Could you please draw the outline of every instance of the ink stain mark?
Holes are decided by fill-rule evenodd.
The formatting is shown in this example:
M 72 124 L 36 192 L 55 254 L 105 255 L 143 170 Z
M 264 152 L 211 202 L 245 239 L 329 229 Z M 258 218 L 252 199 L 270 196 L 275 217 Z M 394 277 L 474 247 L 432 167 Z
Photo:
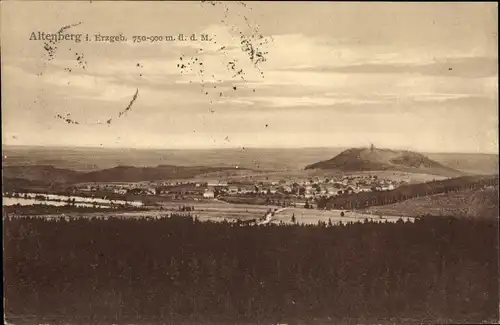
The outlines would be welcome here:
M 241 79 L 245 81 L 243 69 L 237 69 L 237 65 L 236 64 L 237 60 L 235 59 L 232 60 L 234 61 L 229 61 L 226 66 L 228 70 L 233 72 L 233 74 L 232 78 L 235 78 L 239 76 Z
M 201 3 L 206 3 L 206 2 L 213 5 L 214 7 L 216 5 L 217 1 L 211 1 L 201 0 Z
M 119 118 L 121 117 L 131 109 L 134 103 L 138 97 L 139 91 L 137 88 L 136 91 L 133 97 L 125 109 L 119 112 L 118 117 Z M 110 118 L 106 120 L 105 125 L 106 123 L 109 127 L 112 124 L 113 120 L 114 119 L 110 117 Z M 96 124 L 102 124 L 100 125 L 104 124 L 98 121 Z
M 64 121 L 69 124 L 76 124 L 76 125 L 80 124 L 79 122 L 74 120 L 70 118 L 70 114 L 68 112 L 65 117 L 59 114 L 58 113 L 55 117 Z
M 51 41 L 44 43 L 44 48 L 47 53 L 49 57 L 49 61 L 50 61 L 55 57 L 55 53 L 57 49 L 57 47 L 54 42 L 53 44 L 52 41 Z
M 78 65 L 79 66 L 85 70 L 86 70 L 87 60 L 86 62 L 82 53 L 80 53 L 76 52 L 75 54 Z
M 260 63 L 267 61 L 266 56 L 269 52 L 261 50 L 258 46 L 262 46 L 268 42 L 262 35 L 252 35 L 249 37 L 242 35 L 240 35 L 241 40 L 240 42 L 242 51 L 246 53 L 251 61 L 256 68 Z M 256 47 L 255 43 L 256 39 L 258 42 Z
M 230 46 L 222 44 L 219 45 L 215 34 L 207 40 L 216 46 L 211 50 L 215 53 L 221 53 L 224 57 L 223 63 L 228 71 L 232 74 L 231 79 L 240 79 L 246 82 L 247 74 L 243 67 L 246 62 L 241 62 L 234 57 L 229 56 L 230 51 L 239 49 L 244 53 L 243 60 L 249 59 L 252 66 L 257 72 L 260 77 L 264 78 L 264 72 L 260 69 L 260 64 L 266 61 L 268 52 L 263 49 L 273 37 L 264 37 L 259 31 L 259 25 L 251 23 L 245 13 L 249 13 L 252 9 L 244 3 L 240 1 L 229 2 L 217 1 L 201 1 L 202 4 L 210 4 L 213 6 L 222 6 L 224 18 L 220 21 L 228 27 L 236 44 Z M 197 58 L 190 59 L 182 55 L 179 59 L 177 67 L 181 69 L 180 74 L 197 74 L 203 76 L 205 71 L 201 68 L 206 66 L 206 62 L 200 63 Z M 211 84 L 205 86 L 205 77 L 201 82 L 201 92 L 207 97 L 212 105 L 211 90 L 215 90 L 218 86 Z M 236 16 L 239 21 L 235 24 L 229 22 L 229 9 L 238 11 Z M 218 91 L 213 91 L 213 95 L 217 98 L 222 98 L 224 94 Z M 217 80 L 212 74 L 213 82 L 220 82 L 223 80 Z M 200 53 L 204 50 L 200 48 L 196 53 Z M 190 80 L 189 83 L 197 83 Z M 236 91 L 236 87 L 230 86 Z M 255 88 L 251 91 L 255 93 Z M 206 91 L 209 86 L 210 90 Z
M 82 24 L 82 22 L 81 21 L 77 23 L 64 26 L 59 30 L 59 33 L 61 33 L 67 29 L 78 26 Z
M 225 2 L 217 1 L 208 2 L 214 6 L 217 4 L 223 6 L 224 12 L 224 19 L 221 20 L 233 32 L 240 35 L 240 47 L 243 52 L 246 53 L 252 63 L 259 71 L 263 79 L 264 75 L 260 69 L 259 64 L 267 60 L 266 55 L 269 53 L 261 48 L 268 43 L 268 39 L 263 36 L 259 31 L 259 25 L 253 26 L 252 25 L 247 17 L 238 10 L 238 16 L 242 16 L 245 24 L 251 32 L 245 33 L 234 25 L 230 26 L 230 25 L 227 19 L 229 9 Z M 235 3 L 249 11 L 253 10 L 250 8 L 246 4 L 240 1 Z M 231 65 L 227 68 L 236 69 L 233 64 Z M 243 74 L 243 71 L 238 71 L 238 74 Z M 215 40 L 213 44 L 217 44 Z M 222 46 L 219 50 L 223 50 Z
M 453 71 L 452 70 L 451 66 L 450 68 L 448 68 L 449 71 Z
M 132 106 L 136 100 L 138 96 L 140 90 L 136 89 L 136 93 L 134 95 L 132 99 L 128 105 L 123 111 L 119 112 L 118 117 L 120 117 L 130 110 L 132 107 Z
M 205 71 L 203 67 L 204 66 L 203 62 L 197 62 L 201 60 L 200 59 L 196 57 L 186 57 L 183 55 L 179 58 L 180 62 L 177 65 L 178 68 L 180 68 L 180 73 L 183 74 L 191 73 L 195 73 L 196 75 L 203 76 Z
M 55 57 L 56 52 L 58 48 L 58 44 L 59 42 L 58 38 L 56 38 L 48 41 L 44 42 L 44 48 L 47 53 L 48 57 L 48 61 L 52 61 Z M 60 30 L 56 32 L 56 34 L 60 34 L 64 32 L 66 30 L 70 28 L 75 27 L 81 24 L 82 24 L 81 20 L 80 22 L 74 24 L 66 25 L 59 29 Z

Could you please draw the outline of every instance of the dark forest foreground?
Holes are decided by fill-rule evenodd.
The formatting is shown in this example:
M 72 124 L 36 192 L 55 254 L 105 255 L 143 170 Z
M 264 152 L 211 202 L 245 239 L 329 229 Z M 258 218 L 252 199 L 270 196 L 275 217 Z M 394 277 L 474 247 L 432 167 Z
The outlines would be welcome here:
M 210 322 L 214 324 L 338 323 L 466 323 L 493 322 L 498 320 L 498 234 L 497 221 L 444 218 L 422 218 L 413 223 L 361 223 L 341 226 L 242 226 L 226 223 L 202 223 L 186 218 L 175 217 L 161 220 L 129 219 L 54 221 L 32 218 L 5 219 L 5 303 L 6 321 L 16 324 L 55 323 L 90 324 L 190 324 Z

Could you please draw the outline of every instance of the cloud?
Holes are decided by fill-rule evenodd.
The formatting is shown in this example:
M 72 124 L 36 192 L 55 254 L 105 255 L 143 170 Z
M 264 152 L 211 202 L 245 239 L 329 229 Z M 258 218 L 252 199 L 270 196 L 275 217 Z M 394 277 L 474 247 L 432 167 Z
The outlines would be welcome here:
M 458 100 L 465 99 L 474 98 L 476 97 L 465 94 L 451 94 L 429 93 L 422 93 L 420 94 L 417 93 L 413 94 L 409 95 L 411 96 L 407 96 L 407 99 L 412 100 L 418 102 L 441 102 Z
M 313 107 L 322 106 L 332 106 L 340 104 L 345 105 L 356 105 L 379 104 L 383 102 L 381 101 L 373 99 L 352 98 L 344 97 L 346 98 L 323 97 L 310 97 L 306 96 L 302 97 L 297 97 L 289 96 L 285 97 L 279 96 L 269 96 L 267 97 L 252 97 L 244 100 L 240 98 L 228 99 L 221 102 L 225 102 L 234 104 L 255 105 L 258 107 L 294 107 L 301 106 L 299 107 L 315 106 Z
M 287 96 L 237 96 L 233 98 L 223 98 L 216 103 L 233 105 L 233 107 L 244 106 L 250 106 L 256 109 L 265 110 L 271 108 L 319 108 L 347 107 L 367 109 L 368 106 L 375 107 L 401 105 L 431 104 L 456 103 L 465 103 L 470 102 L 474 103 L 485 102 L 486 98 L 479 96 L 473 96 L 465 94 L 425 93 L 416 93 L 400 95 L 392 94 L 373 94 L 365 96 L 357 96 L 348 94 L 330 93 L 325 93 L 321 95 Z
M 494 76 L 498 75 L 498 60 L 490 57 L 463 57 L 465 58 L 437 59 L 433 63 L 419 64 L 387 63 L 370 63 L 334 66 L 330 65 L 320 66 L 293 67 L 286 70 L 299 71 L 322 72 L 330 72 L 350 74 L 415 74 L 435 76 L 457 77 L 464 78 L 482 78 Z

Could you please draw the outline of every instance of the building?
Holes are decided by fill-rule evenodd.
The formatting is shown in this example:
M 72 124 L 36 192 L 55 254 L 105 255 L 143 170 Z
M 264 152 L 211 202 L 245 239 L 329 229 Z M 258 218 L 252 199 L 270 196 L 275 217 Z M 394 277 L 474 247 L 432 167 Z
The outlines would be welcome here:
M 359 192 L 370 192 L 372 191 L 371 187 L 367 186 L 359 186 L 358 189 Z
M 91 192 L 92 190 L 91 186 L 89 185 L 87 185 L 87 186 L 79 188 L 80 191 L 87 192 Z
M 256 188 L 252 185 L 240 185 L 238 188 L 238 193 L 240 194 L 253 193 L 255 189 Z
M 224 187 L 228 186 L 228 183 L 224 181 L 217 181 L 211 180 L 213 181 L 208 181 L 207 184 L 208 187 Z
M 232 195 L 238 194 L 239 190 L 238 191 L 238 187 L 234 186 L 229 186 L 228 191 L 229 194 L 234 194 Z
M 389 185 L 384 185 L 380 186 L 380 190 L 383 191 L 387 191 L 394 190 L 395 188 L 393 184 L 387 184 Z
M 157 193 L 157 192 L 156 188 L 148 188 L 144 191 L 146 195 L 156 195 Z
M 336 195 L 338 191 L 338 190 L 333 187 L 329 187 L 331 186 L 325 188 L 326 190 L 328 195 L 333 196 L 331 195 Z
M 203 194 L 203 197 L 206 198 L 214 198 L 215 196 L 215 195 L 214 191 L 210 190 L 206 190 Z
M 352 194 L 356 193 L 356 190 L 350 186 L 346 188 L 345 191 L 347 194 Z

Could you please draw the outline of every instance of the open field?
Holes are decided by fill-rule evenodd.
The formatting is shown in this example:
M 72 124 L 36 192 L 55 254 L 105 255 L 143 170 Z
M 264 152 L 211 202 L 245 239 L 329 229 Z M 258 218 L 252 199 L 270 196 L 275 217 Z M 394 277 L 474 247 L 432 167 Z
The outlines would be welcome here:
M 71 218 L 88 217 L 115 217 L 130 218 L 153 217 L 163 217 L 173 213 L 178 213 L 188 215 L 197 216 L 202 221 L 210 220 L 211 221 L 220 221 L 227 220 L 229 221 L 258 219 L 264 217 L 269 209 L 279 208 L 276 206 L 265 206 L 237 204 L 231 204 L 223 202 L 213 201 L 200 202 L 194 201 L 184 201 L 180 202 L 161 202 L 161 210 L 156 209 L 145 211 L 131 211 L 121 212 L 113 211 L 107 212 L 83 213 L 73 212 L 67 213 L 64 215 Z M 194 211 L 179 211 L 183 207 L 194 207 Z M 56 215 L 50 215 L 51 218 Z M 48 215 L 44 217 L 50 217 Z
M 207 201 L 203 202 L 193 201 L 185 201 L 181 202 L 161 202 L 161 210 L 156 209 L 145 211 L 127 211 L 75 212 L 65 213 L 64 215 L 71 218 L 88 217 L 111 217 L 134 218 L 151 217 L 160 218 L 168 215 L 172 213 L 178 213 L 187 215 L 197 216 L 200 221 L 235 221 L 239 220 L 244 221 L 263 218 L 270 209 L 280 209 L 280 207 L 272 205 L 267 206 L 261 205 L 234 204 L 216 201 Z M 280 223 L 291 224 L 292 215 L 295 215 L 296 223 L 303 224 L 316 224 L 320 221 L 327 223 L 330 219 L 333 224 L 352 222 L 361 222 L 367 219 L 384 222 L 386 221 L 393 222 L 397 221 L 399 217 L 384 216 L 383 218 L 366 213 L 355 212 L 336 210 L 321 210 L 289 207 L 284 209 L 272 217 L 271 223 Z M 182 207 L 193 207 L 194 211 L 181 211 Z M 57 215 L 46 215 L 45 217 L 53 217 Z M 342 218 L 341 214 L 343 211 L 345 215 Z
M 224 220 L 248 220 L 261 218 L 265 216 L 267 211 L 270 209 L 279 208 L 276 206 L 253 205 L 239 204 L 233 204 L 216 201 L 203 202 L 184 203 L 181 204 L 173 202 L 165 202 L 161 204 L 162 207 L 165 212 L 178 212 L 180 206 L 185 205 L 194 207 L 194 209 L 191 213 L 196 216 L 201 220 L 221 221 Z
M 277 223 L 283 222 L 284 223 L 290 224 L 293 216 L 295 217 L 296 223 L 303 224 L 316 224 L 320 221 L 327 223 L 331 220 L 332 224 L 336 224 L 354 222 L 362 222 L 366 219 L 376 222 L 396 222 L 401 218 L 398 216 L 385 215 L 381 218 L 377 215 L 373 215 L 369 213 L 351 211 L 306 209 L 302 208 L 287 208 L 280 212 L 273 217 L 272 222 Z M 415 218 L 404 218 L 404 221 L 413 221 Z M 340 216 L 343 211 L 344 216 Z

